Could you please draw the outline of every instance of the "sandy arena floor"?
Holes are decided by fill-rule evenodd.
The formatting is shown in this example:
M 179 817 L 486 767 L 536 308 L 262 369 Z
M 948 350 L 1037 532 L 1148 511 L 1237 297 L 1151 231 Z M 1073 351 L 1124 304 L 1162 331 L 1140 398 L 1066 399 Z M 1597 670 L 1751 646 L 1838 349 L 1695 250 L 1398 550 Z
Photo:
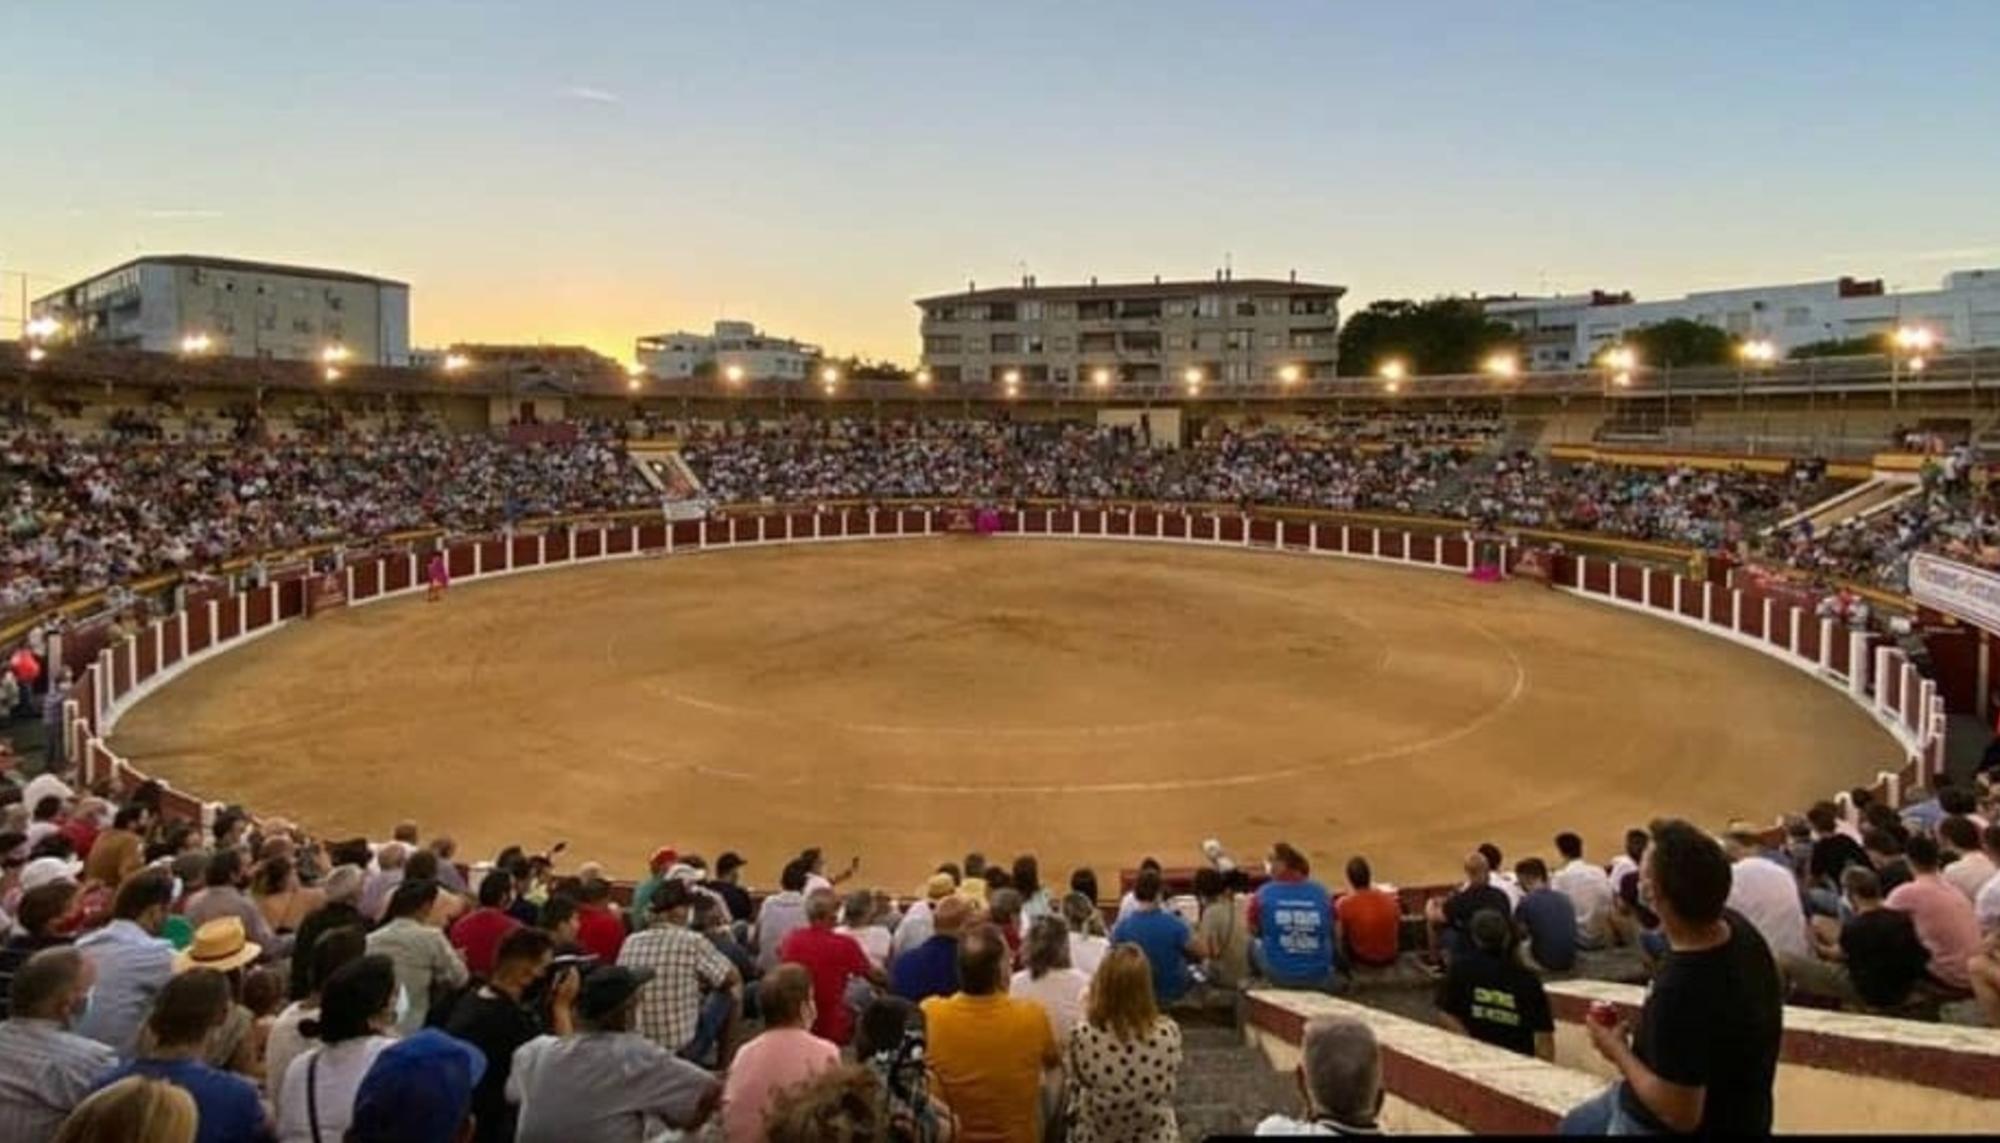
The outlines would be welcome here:
M 324 836 L 383 835 L 402 816 L 456 836 L 466 859 L 568 839 L 570 856 L 636 875 L 654 846 L 746 854 L 752 884 L 771 884 L 787 855 L 818 843 L 836 868 L 860 853 L 864 881 L 904 892 L 937 862 L 978 848 L 994 859 L 1035 851 L 1052 882 L 1086 862 L 1106 877 L 1145 854 L 1186 865 L 1206 835 L 1253 859 L 1275 838 L 1301 845 L 1333 880 L 1349 854 L 1369 854 L 1380 878 L 1403 884 L 1449 878 L 1468 847 L 1490 838 L 1513 859 L 1553 853 L 1552 834 L 1571 827 L 1606 857 L 1627 828 L 1667 811 L 1710 824 L 1797 808 L 1893 763 L 1894 744 L 1840 694 L 1760 655 L 1676 626 L 1521 584 L 1479 587 L 1455 576 L 1346 561 L 1098 543 L 940 539 L 650 559 L 460 586 L 444 604 L 393 601 L 297 625 L 199 667 L 125 716 L 113 745 L 144 769 L 204 795 L 304 821 Z

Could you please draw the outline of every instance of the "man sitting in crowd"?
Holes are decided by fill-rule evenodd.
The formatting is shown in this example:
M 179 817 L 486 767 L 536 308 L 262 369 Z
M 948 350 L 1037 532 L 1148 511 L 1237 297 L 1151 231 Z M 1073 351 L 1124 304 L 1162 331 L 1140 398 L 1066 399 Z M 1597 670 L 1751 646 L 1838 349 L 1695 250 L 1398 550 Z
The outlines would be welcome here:
M 963 1139 L 1032 1143 L 1038 1138 L 1039 1088 L 1044 1071 L 1059 1069 L 1062 1055 L 1042 1006 L 1008 996 L 1009 967 L 1006 940 L 997 928 L 986 923 L 969 930 L 958 943 L 960 990 L 953 996 L 928 998 L 921 1005 L 927 1028 L 929 1058 L 941 1083 L 945 1101 L 959 1117 Z
M 1194 983 L 1189 968 L 1206 957 L 1206 948 L 1182 919 L 1161 907 L 1163 884 L 1159 869 L 1142 869 L 1134 882 L 1132 893 L 1135 904 L 1133 912 L 1117 924 L 1110 937 L 1114 944 L 1136 943 L 1145 953 L 1151 968 L 1156 1001 L 1163 1010 L 1180 1001 Z
M 855 1011 L 847 1002 L 849 981 L 859 979 L 877 987 L 887 987 L 887 976 L 869 960 L 860 943 L 852 937 L 834 930 L 841 903 L 831 887 L 813 890 L 806 899 L 806 926 L 791 932 L 780 951 L 782 962 L 804 966 L 813 980 L 816 1017 L 811 1032 L 835 1044 L 846 1045 L 852 1038 Z
M 1498 911 L 1482 910 L 1471 921 L 1471 952 L 1453 957 L 1435 1000 L 1441 1023 L 1449 1029 L 1526 1056 L 1553 1059 L 1554 1031 L 1552 1012 L 1539 976 L 1515 961 L 1510 921 Z
M 1669 944 L 1634 1030 L 1621 1018 L 1585 1021 L 1592 1044 L 1621 1077 L 1600 1095 L 1571 1111 L 1560 1127 L 1565 1134 L 1611 1134 L 1671 1132 L 1762 1136 L 1771 1133 L 1774 1084 L 1782 1023 L 1782 992 L 1774 957 L 1752 925 L 1725 907 L 1732 879 L 1729 861 L 1716 841 L 1684 821 L 1655 822 L 1641 877 Z
M 1551 878 L 1552 887 L 1570 899 L 1577 917 L 1577 942 L 1580 949 L 1590 950 L 1604 948 L 1612 942 L 1612 920 L 1615 891 L 1606 870 L 1585 860 L 1582 840 L 1576 833 L 1564 832 L 1555 837 L 1555 845 L 1564 864 Z
M 1514 910 L 1514 921 L 1521 936 L 1520 957 L 1523 963 L 1544 973 L 1566 973 L 1575 967 L 1577 958 L 1575 908 L 1570 898 L 1552 888 L 1546 864 L 1541 858 L 1532 857 L 1517 863 L 1516 874 L 1524 895 Z
M 1300 851 L 1282 841 L 1273 845 L 1269 861 L 1272 879 L 1260 887 L 1249 903 L 1248 924 L 1256 938 L 1250 947 L 1251 963 L 1260 976 L 1279 988 L 1337 992 L 1340 983 L 1336 975 L 1334 910 L 1326 887 L 1310 877 L 1310 862 Z
M 1381 1133 L 1377 1123 L 1386 1094 L 1382 1085 L 1380 1052 L 1372 1029 L 1362 1021 L 1340 1016 L 1319 1016 L 1307 1021 L 1301 1035 L 1301 1060 L 1294 1073 L 1304 1105 L 1304 1118 L 1295 1119 L 1274 1113 L 1257 1124 L 1257 1136 L 1367 1135 Z
M 665 881 L 651 896 L 651 927 L 625 940 L 617 963 L 651 976 L 640 993 L 637 1030 L 657 1046 L 698 1064 L 710 1061 L 724 1044 L 736 1006 L 735 992 L 741 982 L 736 969 L 708 938 L 688 927 L 694 893 L 684 880 Z
M 1337 929 L 1342 949 L 1353 965 L 1378 968 L 1395 965 L 1400 949 L 1402 915 L 1400 903 L 1395 894 L 1374 886 L 1371 865 L 1364 856 L 1349 858 L 1345 873 L 1350 889 L 1336 901 Z

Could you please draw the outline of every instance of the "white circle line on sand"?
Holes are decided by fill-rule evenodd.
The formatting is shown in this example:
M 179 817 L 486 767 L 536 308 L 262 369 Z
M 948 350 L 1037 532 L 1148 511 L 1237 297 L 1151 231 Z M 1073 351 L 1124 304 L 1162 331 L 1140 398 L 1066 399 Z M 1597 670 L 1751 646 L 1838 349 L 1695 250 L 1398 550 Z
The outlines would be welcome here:
M 1014 794 L 1051 795 L 1156 793 L 1243 787 L 1288 779 L 1335 767 L 1351 767 L 1434 750 L 1457 742 L 1504 716 L 1530 690 L 1527 669 L 1511 646 L 1483 625 L 1467 619 L 1465 624 L 1478 632 L 1502 652 L 1512 669 L 1513 677 L 1507 693 L 1494 705 L 1455 727 L 1417 741 L 1378 748 L 1352 755 L 1320 758 L 1273 770 L 1195 778 L 1091 783 L 1065 783 L 992 785 L 865 781 L 848 783 L 851 788 L 869 792 L 904 794 L 989 796 Z M 769 785 L 803 785 L 823 780 L 819 777 L 790 779 L 696 764 L 689 771 L 702 776 Z M 633 762 L 646 760 L 628 755 Z
M 1141 734 L 1183 728 L 1203 719 L 1180 719 L 1118 724 L 1031 726 L 946 726 L 833 722 L 801 716 L 796 721 L 802 723 L 814 723 L 827 729 L 849 733 L 879 735 L 925 735 L 999 737 L 1079 737 Z M 710 713 L 763 722 L 779 723 L 787 720 L 767 709 L 731 705 L 678 692 L 655 683 L 646 683 L 645 689 L 666 700 Z

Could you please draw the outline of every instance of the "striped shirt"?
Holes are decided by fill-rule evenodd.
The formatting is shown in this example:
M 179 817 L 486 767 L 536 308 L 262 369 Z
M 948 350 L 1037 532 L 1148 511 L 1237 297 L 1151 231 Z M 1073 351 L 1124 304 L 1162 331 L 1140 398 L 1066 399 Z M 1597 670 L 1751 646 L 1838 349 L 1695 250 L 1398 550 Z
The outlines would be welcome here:
M 94 1089 L 98 1082 L 118 1066 L 117 1054 L 109 1047 L 68 1031 L 50 1020 L 14 1018 L 0 1023 L 0 1139 L 14 1143 L 44 1143 L 55 1135 L 68 1113 Z

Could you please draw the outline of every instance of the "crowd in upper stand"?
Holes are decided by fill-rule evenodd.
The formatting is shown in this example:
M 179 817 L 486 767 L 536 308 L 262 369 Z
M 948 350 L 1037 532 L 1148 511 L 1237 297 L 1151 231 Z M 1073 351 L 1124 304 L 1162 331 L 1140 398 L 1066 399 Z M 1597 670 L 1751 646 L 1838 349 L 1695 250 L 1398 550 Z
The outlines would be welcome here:
M 316 435 L 283 442 L 161 446 L 129 438 L 84 442 L 45 431 L 22 431 L 0 445 L 6 546 L 0 550 L 0 613 L 19 612 L 75 594 L 165 571 L 207 568 L 237 556 L 346 539 L 364 540 L 404 530 L 438 527 L 461 531 L 492 529 L 511 519 L 658 503 L 609 433 L 592 434 L 573 444 L 512 444 L 490 434 L 412 427 L 395 433 Z
M 1497 452 L 1498 413 L 1475 407 L 1416 414 L 1329 414 L 1286 427 L 1215 427 L 1189 448 L 1158 448 L 1149 419 L 1123 426 L 971 419 L 900 421 L 794 419 L 782 423 L 698 425 L 683 435 L 685 456 L 711 501 L 824 501 L 850 498 L 1139 500 L 1297 506 L 1442 517 L 1484 525 L 1586 531 L 1712 550 L 1748 545 L 1803 570 L 1899 589 L 1912 551 L 1929 548 L 2000 566 L 2000 517 L 1965 450 L 1946 454 L 1927 470 L 1923 493 L 1887 511 L 1819 533 L 1803 525 L 1767 539 L 1761 532 L 1831 493 L 1823 463 L 1798 463 L 1786 474 L 1556 463 L 1523 451 Z M 134 412 L 101 439 L 77 440 L 34 418 L 13 417 L 17 428 L 0 447 L 0 615 L 19 614 L 73 595 L 167 571 L 206 569 L 250 554 L 429 528 L 476 533 L 537 516 L 657 506 L 660 496 L 624 453 L 622 425 L 589 424 L 575 443 L 513 443 L 491 432 L 456 432 L 409 417 L 365 432 L 334 417 L 295 421 L 296 432 L 275 439 L 253 415 L 234 431 L 162 443 L 152 422 Z
M 1638 1017 L 1593 1013 L 1588 1037 L 1620 1077 L 1565 1121 L 1576 1131 L 1768 1132 L 1785 1000 L 1908 1016 L 1963 998 L 2000 1025 L 2000 789 L 1976 783 L 1917 792 L 1898 810 L 1859 790 L 1786 822 L 1780 837 L 1732 822 L 1715 834 L 1672 819 L 1629 830 L 1620 854 L 1591 854 L 1572 832 L 1511 865 L 1491 842 L 1465 854 L 1463 881 L 1427 901 L 1413 945 L 1400 899 L 1361 855 L 1346 860 L 1340 889 L 1295 845 L 1272 842 L 1256 874 L 1211 839 L 1185 895 L 1147 858 L 1121 895 L 1086 867 L 1051 883 L 1031 855 L 994 865 L 977 852 L 943 864 L 905 896 L 857 884 L 858 861 L 835 872 L 815 848 L 788 861 L 754 898 L 742 856 L 657 850 L 623 906 L 597 864 L 567 869 L 515 845 L 465 866 L 452 840 L 401 822 L 386 840 L 317 841 L 295 825 L 223 808 L 207 827 L 166 817 L 154 783 L 115 801 L 45 774 L 0 788 L 0 1138 L 25 1143 L 347 1140 L 356 1143 L 631 1141 L 671 1128 L 729 1140 L 1175 1140 L 1186 1022 L 1227 1018 L 1243 988 L 1368 995 L 1397 973 L 1429 973 L 1441 1026 L 1519 1055 L 1552 1059 L 1554 1023 L 1543 979 L 1637 968 L 1652 984 Z M 1327 1134 L 1376 1129 L 1383 1096 L 1378 1051 L 1366 1022 L 1328 1018 L 1305 1027 L 1298 1108 L 1269 1107 L 1260 1134 Z

